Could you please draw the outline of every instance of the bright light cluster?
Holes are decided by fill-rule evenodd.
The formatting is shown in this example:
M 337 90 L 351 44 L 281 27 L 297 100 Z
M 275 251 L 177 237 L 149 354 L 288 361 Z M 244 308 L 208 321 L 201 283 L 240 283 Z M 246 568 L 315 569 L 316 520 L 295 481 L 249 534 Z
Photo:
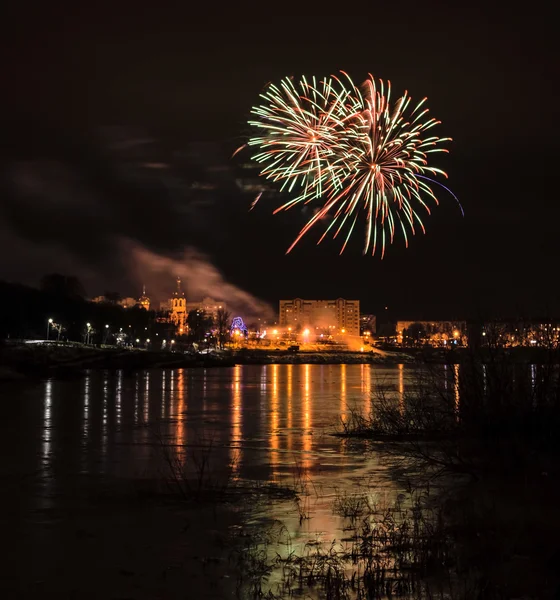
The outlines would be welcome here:
M 449 151 L 441 146 L 452 138 L 440 138 L 428 132 L 440 121 L 429 117 L 424 99 L 414 106 L 407 91 L 395 101 L 391 101 L 391 85 L 370 75 L 362 86 L 357 87 L 345 72 L 340 77 L 285 79 L 278 85 L 270 84 L 261 95 L 262 104 L 252 108 L 253 117 L 249 122 L 255 132 L 248 143 L 249 147 L 258 147 L 258 152 L 251 157 L 261 165 L 261 174 L 293 196 L 275 211 L 286 210 L 296 205 L 312 203 L 316 211 L 288 249 L 289 253 L 307 232 L 320 221 L 327 220 L 327 226 L 318 243 L 330 232 L 334 238 L 343 234 L 342 254 L 361 215 L 365 215 L 365 253 L 371 250 L 373 256 L 379 248 L 382 258 L 387 244 L 394 242 L 395 230 L 401 229 L 407 247 L 410 234 L 415 234 L 418 228 L 425 232 L 422 213 L 430 214 L 429 201 L 439 204 L 433 189 L 434 183 L 445 189 L 458 201 L 451 191 L 433 178 L 439 175 L 447 177 L 445 172 L 429 164 L 430 154 Z

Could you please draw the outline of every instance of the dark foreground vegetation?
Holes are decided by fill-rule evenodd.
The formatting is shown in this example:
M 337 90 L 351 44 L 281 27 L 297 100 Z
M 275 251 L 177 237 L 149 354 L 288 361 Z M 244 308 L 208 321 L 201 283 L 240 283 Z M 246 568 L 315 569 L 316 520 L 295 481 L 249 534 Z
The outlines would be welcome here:
M 432 549 L 419 572 L 425 585 L 430 573 L 437 574 L 440 584 L 444 574 L 454 598 L 556 598 L 560 592 L 560 573 L 558 569 L 560 524 L 558 509 L 560 498 L 560 388 L 557 367 L 552 365 L 525 367 L 509 363 L 500 352 L 499 359 L 483 364 L 474 360 L 462 366 L 460 372 L 452 369 L 442 385 L 441 371 L 431 370 L 418 379 L 415 394 L 397 398 L 392 393 L 380 393 L 373 401 L 371 416 L 355 414 L 343 425 L 341 436 L 367 438 L 392 457 L 392 469 L 395 477 L 404 478 L 417 490 L 439 489 L 429 503 L 416 503 L 419 513 L 430 511 L 431 529 L 422 540 L 416 540 L 417 550 L 428 544 Z

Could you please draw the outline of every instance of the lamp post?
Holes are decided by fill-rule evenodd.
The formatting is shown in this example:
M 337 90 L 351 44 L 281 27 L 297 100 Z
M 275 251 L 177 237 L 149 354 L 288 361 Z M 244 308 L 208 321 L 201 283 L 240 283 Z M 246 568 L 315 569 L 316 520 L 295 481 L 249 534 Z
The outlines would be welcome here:
M 53 319 L 51 318 L 49 318 L 47 322 L 47 334 L 46 338 L 48 342 L 49 339 L 50 331 L 50 328 L 53 322 Z
M 86 333 L 86 344 L 88 344 L 89 346 L 90 341 L 90 337 L 91 325 L 88 321 L 88 323 L 86 323 L 87 330 Z
M 104 344 L 108 344 L 107 343 L 109 332 L 109 324 L 106 324 L 105 326 L 104 343 Z

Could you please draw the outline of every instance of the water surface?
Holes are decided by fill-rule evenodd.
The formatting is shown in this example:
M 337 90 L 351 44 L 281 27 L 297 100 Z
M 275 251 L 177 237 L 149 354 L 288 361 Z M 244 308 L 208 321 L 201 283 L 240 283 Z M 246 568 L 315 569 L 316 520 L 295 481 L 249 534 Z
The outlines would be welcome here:
M 195 476 L 202 468 L 213 473 L 232 471 L 233 482 L 269 482 L 306 487 L 305 503 L 296 508 L 292 502 L 270 500 L 244 507 L 244 519 L 255 523 L 282 520 L 296 546 L 312 539 L 342 537 L 345 522 L 331 511 L 333 499 L 341 490 L 391 496 L 396 491 L 379 456 L 331 435 L 352 410 L 371 411 L 371 397 L 380 389 L 403 400 L 410 382 L 410 367 L 365 365 L 271 365 L 205 369 L 151 370 L 134 373 L 91 371 L 81 379 L 65 380 L 50 379 L 32 384 L 7 384 L 2 386 L 2 476 L 7 485 L 3 500 L 3 513 L 9 533 L 22 544 L 21 554 L 15 553 L 18 574 L 25 554 L 25 564 L 39 573 L 37 579 L 17 591 L 23 595 L 52 592 L 59 584 L 57 578 L 69 557 L 79 561 L 68 574 L 69 589 L 82 597 L 100 597 L 101 591 L 86 595 L 83 578 L 91 576 L 91 561 L 105 554 L 105 567 L 113 587 L 123 586 L 124 573 L 136 573 L 134 566 L 114 572 L 113 563 L 138 551 L 139 541 L 129 531 L 143 532 L 141 540 L 151 539 L 134 563 L 159 548 L 174 545 L 173 564 L 185 557 L 174 538 L 152 539 L 164 531 L 166 519 L 153 513 L 154 521 L 141 515 L 133 524 L 134 504 L 123 503 L 118 522 L 100 509 L 99 490 L 114 490 L 132 481 L 136 486 L 166 474 L 166 456 L 178 456 Z M 148 582 L 144 573 L 144 583 L 134 583 L 148 598 L 155 575 Z M 144 568 L 147 573 L 162 558 L 160 549 Z M 103 538 L 114 546 L 115 557 L 101 545 Z M 119 543 L 106 537 L 119 530 Z M 227 523 L 213 524 L 213 530 L 229 528 Z M 131 593 L 127 583 L 121 593 Z M 174 597 L 166 587 L 165 597 Z

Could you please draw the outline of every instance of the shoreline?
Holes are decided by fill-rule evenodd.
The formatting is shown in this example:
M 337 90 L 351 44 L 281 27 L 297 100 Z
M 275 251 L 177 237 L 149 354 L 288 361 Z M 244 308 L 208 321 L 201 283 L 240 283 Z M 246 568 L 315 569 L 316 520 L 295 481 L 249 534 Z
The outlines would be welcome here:
M 156 351 L 75 345 L 19 344 L 5 344 L 0 347 L 0 381 L 13 380 L 37 376 L 41 377 L 53 375 L 62 376 L 78 375 L 87 370 L 114 370 L 135 371 L 144 369 L 233 367 L 237 365 L 308 364 L 336 365 L 341 364 L 415 365 L 428 364 L 460 364 L 475 359 L 483 363 L 497 357 L 484 349 L 475 354 L 467 349 L 443 352 L 431 349 L 414 349 L 387 351 L 377 349 L 367 352 L 333 352 L 301 351 L 294 353 L 283 350 L 253 350 L 245 349 L 204 354 L 185 354 L 178 352 Z M 503 349 L 499 356 L 500 360 L 520 364 L 560 364 L 560 355 L 556 352 L 552 353 L 542 349 L 528 348 Z

